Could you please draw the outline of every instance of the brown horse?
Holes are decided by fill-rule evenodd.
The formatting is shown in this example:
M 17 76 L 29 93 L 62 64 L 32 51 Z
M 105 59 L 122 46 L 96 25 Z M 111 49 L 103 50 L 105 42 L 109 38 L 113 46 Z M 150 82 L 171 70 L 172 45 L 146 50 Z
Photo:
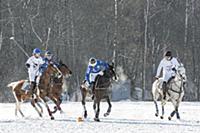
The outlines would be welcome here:
M 40 78 L 39 85 L 38 84 L 39 92 L 39 100 L 41 100 L 45 105 L 49 114 L 50 118 L 53 120 L 54 118 L 52 113 L 53 113 L 50 109 L 47 103 L 48 100 L 47 97 L 53 100 L 54 102 L 55 100 L 56 105 L 58 105 L 57 102 L 59 98 L 60 97 L 56 97 L 57 95 L 52 94 L 52 89 L 54 85 L 55 84 L 51 81 L 56 77 L 55 74 L 57 73 L 49 73 L 48 71 L 48 67 L 47 69 L 42 75 Z M 53 68 L 59 73 L 61 71 L 56 67 Z M 62 90 L 62 86 L 60 89 Z M 62 80 L 61 76 L 60 79 Z M 48 65 L 51 66 L 51 65 L 52 64 Z M 37 99 L 36 102 L 38 102 Z M 52 66 L 54 66 L 53 64 Z
M 71 77 L 72 72 L 66 65 L 61 62 L 63 61 L 60 61 L 58 67 L 59 71 L 60 70 L 62 74 L 62 76 L 58 78 L 58 77 L 51 78 L 51 83 L 50 88 L 48 88 L 50 93 L 48 93 L 47 97 L 48 97 L 54 102 L 56 106 L 54 107 L 54 111 L 51 112 L 54 113 L 58 110 L 62 113 L 63 112 L 60 106 L 61 102 L 62 102 L 61 95 L 63 91 L 63 81 L 67 79 L 70 75 Z
M 32 96 L 30 91 L 25 90 L 21 89 L 26 86 L 28 85 L 26 84 L 29 84 L 28 80 L 21 80 L 19 81 L 13 82 L 7 85 L 7 87 L 13 88 L 12 89 L 12 90 L 14 97 L 16 101 L 15 115 L 17 116 L 17 112 L 19 111 L 23 118 L 24 116 L 24 115 L 22 111 L 21 110 L 20 106 L 22 102 L 27 100 L 31 100 L 31 104 L 35 109 L 41 118 L 42 116 L 42 114 L 43 110 L 40 104 L 38 102 L 39 96 L 38 94 L 37 99 L 32 99 Z M 48 65 L 47 69 L 46 70 L 43 75 L 44 79 L 42 80 L 45 80 L 46 84 L 47 85 L 50 80 L 48 81 L 49 78 L 47 78 L 51 76 L 49 75 L 56 73 L 54 72 L 58 72 L 57 69 L 55 69 L 52 65 Z M 36 107 L 35 103 L 36 104 L 39 106 L 40 110 Z M 39 92 L 38 87 L 37 89 L 36 87 L 37 91 L 37 95 Z
M 94 99 L 93 108 L 95 112 L 95 116 L 94 120 L 96 121 L 100 121 L 99 119 L 100 105 L 100 101 L 105 98 L 109 106 L 107 111 L 104 115 L 104 117 L 108 116 L 110 114 L 112 105 L 111 106 L 110 97 L 110 92 L 108 88 L 110 87 L 113 77 L 116 81 L 117 79 L 117 78 L 116 74 L 114 70 L 114 64 L 113 64 L 108 66 L 110 67 L 106 70 L 104 70 L 104 74 L 102 76 L 98 75 L 96 78 L 95 82 Z M 88 89 L 83 83 L 80 88 L 81 89 L 82 99 L 82 103 L 84 111 L 84 118 L 87 118 L 87 112 L 85 104 L 86 104 L 85 101 L 88 91 Z M 96 107 L 97 105 L 97 109 L 96 111 Z

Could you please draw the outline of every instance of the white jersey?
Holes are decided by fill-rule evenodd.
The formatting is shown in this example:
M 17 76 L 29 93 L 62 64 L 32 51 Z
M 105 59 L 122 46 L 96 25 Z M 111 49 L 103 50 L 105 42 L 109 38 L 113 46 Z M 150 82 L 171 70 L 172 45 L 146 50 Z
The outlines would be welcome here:
M 29 64 L 30 66 L 28 69 L 29 77 L 29 79 L 32 83 L 33 82 L 35 81 L 35 77 L 39 75 L 39 69 L 41 65 L 45 63 L 41 57 L 36 58 L 35 56 L 31 56 L 27 61 L 26 64 Z
M 162 59 L 158 67 L 156 77 L 159 77 L 161 73 L 162 70 L 163 72 L 163 80 L 167 82 L 169 79 L 170 78 L 174 75 L 175 75 L 174 71 L 171 69 L 173 68 L 177 69 L 180 65 L 176 58 L 173 57 L 171 60 L 167 60 L 166 58 Z

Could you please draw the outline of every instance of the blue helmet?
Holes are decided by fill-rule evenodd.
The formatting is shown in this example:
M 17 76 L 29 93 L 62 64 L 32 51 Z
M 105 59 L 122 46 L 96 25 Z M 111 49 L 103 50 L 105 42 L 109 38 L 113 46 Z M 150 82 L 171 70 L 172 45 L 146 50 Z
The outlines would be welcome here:
M 48 49 L 45 53 L 46 56 L 51 56 L 52 54 Z
M 33 54 L 41 54 L 41 50 L 39 48 L 35 48 L 33 51 Z

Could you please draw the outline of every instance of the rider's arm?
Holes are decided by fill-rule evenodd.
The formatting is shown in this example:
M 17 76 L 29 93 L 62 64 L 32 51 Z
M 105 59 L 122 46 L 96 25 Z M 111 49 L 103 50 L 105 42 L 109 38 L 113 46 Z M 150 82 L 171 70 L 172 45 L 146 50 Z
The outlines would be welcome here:
M 32 64 L 32 57 L 31 57 L 26 61 L 25 65 L 27 68 L 31 68 L 30 67 Z
M 156 76 L 158 79 L 161 73 L 161 71 L 163 67 L 163 61 L 161 61 L 159 65 L 157 71 Z
M 41 65 L 45 63 L 45 60 L 40 57 L 39 65 Z
M 90 84 L 89 77 L 89 76 L 91 72 L 91 68 L 92 67 L 88 66 L 85 76 L 85 80 L 89 82 Z
M 108 63 L 104 61 L 100 60 L 99 61 L 100 66 L 103 66 L 105 68 L 103 69 L 108 69 L 109 67 Z
M 174 67 L 177 71 L 177 69 L 180 65 L 180 64 L 176 58 L 173 58 L 172 61 Z

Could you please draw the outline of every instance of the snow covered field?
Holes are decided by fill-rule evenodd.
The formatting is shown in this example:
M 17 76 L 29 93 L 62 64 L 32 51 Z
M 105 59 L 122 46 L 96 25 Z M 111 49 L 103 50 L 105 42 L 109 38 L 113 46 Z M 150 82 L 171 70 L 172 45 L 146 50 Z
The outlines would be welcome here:
M 165 117 L 162 121 L 159 117 L 155 117 L 155 110 L 153 102 L 122 102 L 113 102 L 112 104 L 113 106 L 111 114 L 106 118 L 103 117 L 103 113 L 105 113 L 107 109 L 107 103 L 101 103 L 101 109 L 100 118 L 101 122 L 94 122 L 93 120 L 94 114 L 92 108 L 92 103 L 87 103 L 88 115 L 88 119 L 83 122 L 77 122 L 77 117 L 82 116 L 82 107 L 81 103 L 77 102 L 67 102 L 61 105 L 65 113 L 61 115 L 58 111 L 55 115 L 55 120 L 50 120 L 47 114 L 45 107 L 43 105 L 44 113 L 43 118 L 39 118 L 35 110 L 31 107 L 30 103 L 22 104 L 22 110 L 26 117 L 22 118 L 19 113 L 17 118 L 14 114 L 14 108 L 15 104 L 6 104 L 0 103 L 0 133 L 136 133 L 140 132 L 145 133 L 184 133 L 188 132 L 195 133 L 200 133 L 200 102 L 182 102 L 179 110 L 181 119 L 177 121 L 175 116 L 170 122 L 167 118 L 173 109 L 171 103 L 167 103 L 165 107 Z

